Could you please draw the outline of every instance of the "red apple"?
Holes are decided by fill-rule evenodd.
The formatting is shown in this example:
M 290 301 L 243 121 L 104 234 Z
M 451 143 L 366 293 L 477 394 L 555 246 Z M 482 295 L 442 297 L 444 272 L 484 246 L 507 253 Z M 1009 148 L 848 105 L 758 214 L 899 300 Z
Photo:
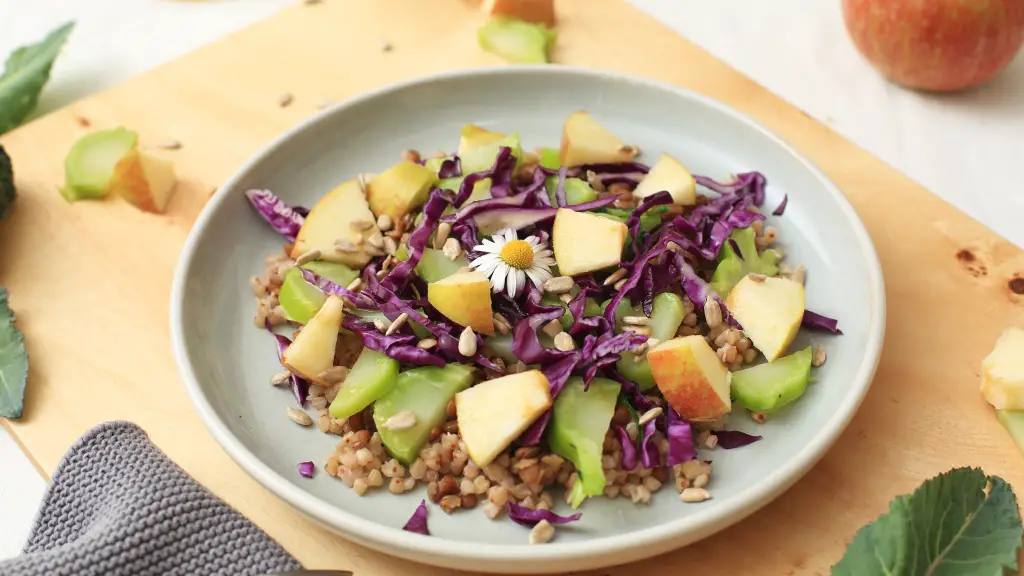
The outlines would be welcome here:
M 1005 68 L 1012 60 L 1024 42 L 1024 0 L 843 0 L 843 11 L 847 29 L 859 51 L 885 76 L 896 83 L 912 88 L 933 91 L 951 91 L 975 86 L 984 82 Z

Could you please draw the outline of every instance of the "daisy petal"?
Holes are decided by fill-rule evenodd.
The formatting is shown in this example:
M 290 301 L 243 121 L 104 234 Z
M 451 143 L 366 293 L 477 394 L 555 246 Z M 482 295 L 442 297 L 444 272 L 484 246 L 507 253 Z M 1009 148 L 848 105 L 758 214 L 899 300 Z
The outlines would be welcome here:
M 506 242 L 510 242 L 517 239 L 517 235 L 516 231 L 512 230 L 511 228 L 507 228 L 504 232 L 504 237 Z
M 514 298 L 516 293 L 516 289 L 519 283 L 518 278 L 521 274 L 525 277 L 524 271 L 514 268 L 510 268 L 509 272 L 506 279 L 506 292 L 509 296 Z
M 497 293 L 501 292 L 504 287 L 507 274 L 511 271 L 510 267 L 502 262 L 500 262 L 492 274 L 491 281 L 492 292 Z
M 486 254 L 482 256 L 475 259 L 469 264 L 471 268 L 482 268 L 486 265 L 490 263 L 498 261 L 498 257 L 492 254 Z
M 490 276 L 493 271 L 500 265 L 502 265 L 501 260 L 495 257 L 476 269 L 487 276 Z
M 526 274 L 524 271 L 520 270 L 516 277 L 516 291 L 521 293 L 524 288 L 527 280 Z

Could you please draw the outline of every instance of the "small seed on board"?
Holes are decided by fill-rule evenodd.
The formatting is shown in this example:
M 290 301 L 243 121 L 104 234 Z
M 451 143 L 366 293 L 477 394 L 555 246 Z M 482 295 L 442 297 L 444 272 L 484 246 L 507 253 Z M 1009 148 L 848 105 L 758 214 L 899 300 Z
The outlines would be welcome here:
M 312 424 L 312 419 L 306 412 L 294 407 L 286 407 L 286 415 L 294 422 L 302 426 L 308 426 Z
M 321 258 L 322 254 L 319 249 L 312 249 L 300 255 L 295 261 L 295 266 L 301 266 L 307 263 Z
M 417 421 L 415 414 L 408 410 L 403 410 L 393 415 L 385 421 L 384 428 L 392 430 L 401 430 L 413 427 Z
M 559 332 L 554 338 L 554 343 L 556 348 L 561 351 L 566 352 L 573 350 L 576 347 L 573 339 L 567 332 Z
M 409 318 L 409 314 L 403 312 L 389 325 L 384 335 L 390 336 L 397 332 L 401 327 L 405 325 Z
M 182 144 L 177 140 L 172 139 L 163 140 L 159 145 L 160 148 L 168 150 L 177 150 L 181 148 Z
M 416 346 L 422 349 L 428 349 L 432 348 L 437 345 L 437 340 L 432 338 L 426 338 L 419 341 Z
M 663 412 L 663 408 L 659 407 L 654 407 L 642 414 L 638 420 L 638 425 L 643 426 L 649 422 L 660 416 Z
M 271 378 L 270 383 L 274 386 L 282 386 L 286 385 L 290 383 L 291 377 L 291 372 L 286 370 L 275 374 Z
M 458 349 L 461 355 L 468 357 L 473 356 L 477 353 L 477 343 L 476 336 L 472 328 L 468 327 L 461 333 L 459 340 Z
M 386 53 L 389 52 L 393 50 L 393 46 L 388 41 L 384 40 L 382 40 L 380 44 L 380 47 L 381 51 Z
M 279 106 L 283 108 L 289 106 L 293 101 L 293 95 L 289 93 L 284 93 L 278 96 L 277 102 Z
M 603 285 L 606 286 L 613 285 L 626 276 L 627 272 L 625 269 L 620 268 L 613 273 L 609 276 L 603 281 Z

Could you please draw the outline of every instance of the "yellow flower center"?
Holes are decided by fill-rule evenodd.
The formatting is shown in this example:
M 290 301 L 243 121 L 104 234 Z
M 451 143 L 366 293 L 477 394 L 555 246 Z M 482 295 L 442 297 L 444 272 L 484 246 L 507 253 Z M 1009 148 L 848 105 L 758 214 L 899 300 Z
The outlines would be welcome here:
M 500 254 L 500 258 L 507 264 L 512 267 L 522 270 L 528 269 L 532 265 L 534 258 L 534 252 L 532 247 L 527 241 L 518 239 L 507 242 L 502 248 Z

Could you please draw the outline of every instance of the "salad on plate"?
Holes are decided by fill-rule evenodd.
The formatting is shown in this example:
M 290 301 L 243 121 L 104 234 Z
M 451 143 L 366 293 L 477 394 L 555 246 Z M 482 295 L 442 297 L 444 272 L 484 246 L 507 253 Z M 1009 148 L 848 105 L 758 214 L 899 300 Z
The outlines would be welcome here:
M 623 142 L 583 110 L 566 120 L 560 147 L 524 151 L 518 136 L 465 125 L 456 153 L 425 158 L 404 150 L 401 161 L 379 174 L 362 174 L 335 187 L 309 209 L 288 205 L 268 190 L 250 190 L 245 195 L 260 215 L 286 240 L 284 251 L 267 256 L 265 274 L 250 280 L 257 304 L 256 325 L 275 332 L 282 370 L 270 382 L 293 390 L 285 412 L 295 422 L 341 438 L 321 468 L 361 495 L 380 489 L 399 495 L 426 486 L 426 497 L 447 513 L 479 507 L 492 520 L 505 516 L 531 528 L 530 543 L 549 542 L 555 526 L 581 518 L 553 513 L 557 499 L 577 510 L 590 497 L 623 498 L 642 505 L 666 485 L 690 505 L 712 498 L 712 461 L 698 457 L 698 449 L 737 448 L 762 438 L 728 428 L 728 417 L 743 408 L 759 423 L 801 398 L 825 356 L 821 347 L 792 348 L 800 326 L 840 334 L 835 320 L 805 309 L 804 269 L 784 267 L 774 227 L 764 224 L 765 176 L 753 171 L 717 180 L 692 174 L 679 160 L 663 153 L 649 166 L 639 160 L 640 148 Z M 424 501 L 404 529 L 428 534 Z M 299 474 L 312 477 L 317 466 L 310 460 L 299 464 Z M 781 217 L 786 198 L 772 212 Z

